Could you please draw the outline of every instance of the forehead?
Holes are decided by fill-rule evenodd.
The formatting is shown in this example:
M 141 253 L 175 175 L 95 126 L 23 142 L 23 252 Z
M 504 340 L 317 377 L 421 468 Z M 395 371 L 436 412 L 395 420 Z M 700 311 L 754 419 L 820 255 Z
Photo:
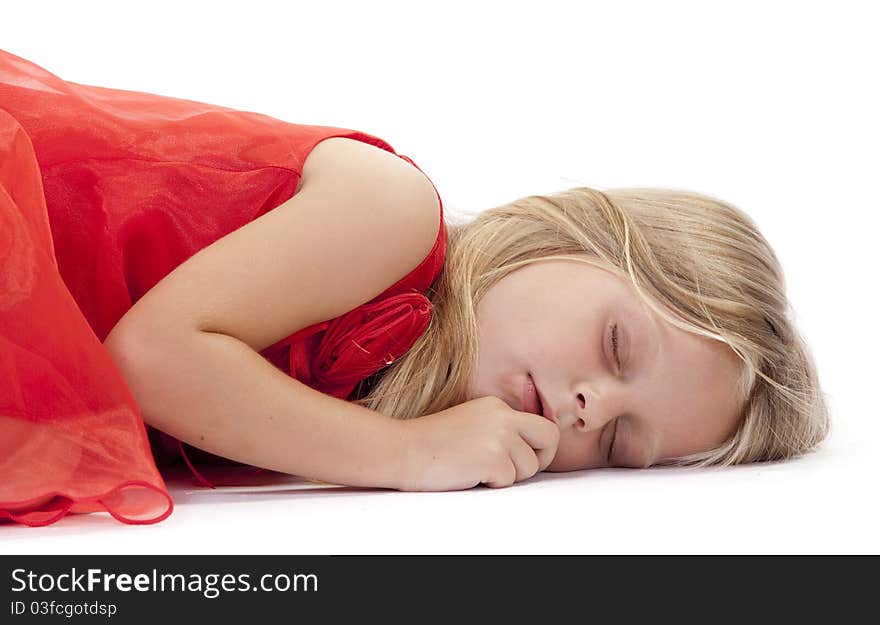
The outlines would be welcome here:
M 644 386 L 641 396 L 647 399 L 642 413 L 649 419 L 656 438 L 653 462 L 668 457 L 684 455 L 708 450 L 724 442 L 733 432 L 737 423 L 741 406 L 737 393 L 737 383 L 741 368 L 739 357 L 725 343 L 678 328 L 656 313 L 633 292 L 634 297 L 639 299 L 638 314 L 644 322 L 639 339 L 645 342 L 644 351 L 651 354 L 642 382 Z M 660 305 L 665 312 L 672 314 L 667 307 Z

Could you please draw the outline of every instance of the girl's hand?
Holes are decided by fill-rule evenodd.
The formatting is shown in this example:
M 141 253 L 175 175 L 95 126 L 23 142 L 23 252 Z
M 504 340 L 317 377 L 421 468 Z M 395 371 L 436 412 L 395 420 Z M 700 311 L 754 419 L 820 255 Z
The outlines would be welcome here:
M 488 396 L 468 401 L 445 410 L 420 417 L 402 421 L 406 448 L 398 490 L 409 491 L 442 491 L 468 489 L 482 483 L 492 487 L 505 487 L 529 478 L 549 465 L 556 454 L 560 433 L 557 425 L 540 415 L 514 410 L 498 397 Z

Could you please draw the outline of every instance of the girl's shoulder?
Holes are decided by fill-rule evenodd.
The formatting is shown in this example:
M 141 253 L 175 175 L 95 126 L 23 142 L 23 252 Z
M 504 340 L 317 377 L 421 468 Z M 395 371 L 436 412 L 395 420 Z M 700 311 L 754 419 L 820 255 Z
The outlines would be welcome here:
M 295 192 L 299 191 L 308 179 L 332 177 L 343 168 L 366 168 L 375 163 L 386 168 L 396 168 L 402 178 L 413 178 L 430 183 L 429 179 L 415 166 L 400 156 L 360 140 L 348 137 L 329 137 L 316 144 L 306 156 L 299 181 Z

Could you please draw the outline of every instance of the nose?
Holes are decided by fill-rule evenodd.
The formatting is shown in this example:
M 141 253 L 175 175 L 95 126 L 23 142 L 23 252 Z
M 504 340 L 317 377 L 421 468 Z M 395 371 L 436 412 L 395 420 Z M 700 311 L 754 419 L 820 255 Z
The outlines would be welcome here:
M 615 410 L 613 398 L 606 392 L 600 393 L 582 384 L 576 391 L 576 405 L 573 416 L 574 427 L 585 432 L 600 429 L 609 421 L 614 418 Z

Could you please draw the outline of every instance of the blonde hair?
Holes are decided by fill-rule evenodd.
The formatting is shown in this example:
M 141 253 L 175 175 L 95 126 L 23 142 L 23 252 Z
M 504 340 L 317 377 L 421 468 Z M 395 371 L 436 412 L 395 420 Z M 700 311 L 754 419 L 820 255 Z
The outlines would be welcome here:
M 718 466 L 793 458 L 815 448 L 829 433 L 829 416 L 812 355 L 793 323 L 780 262 L 750 217 L 735 207 L 718 199 L 687 191 L 653 188 L 627 188 L 602 191 L 581 187 L 546 195 L 529 196 L 483 211 L 467 223 L 447 224 L 448 243 L 445 267 L 428 294 L 434 307 L 430 326 L 406 354 L 360 385 L 348 399 L 394 418 L 407 419 L 437 412 L 466 401 L 467 379 L 478 358 L 476 306 L 490 287 L 513 271 L 538 260 L 563 259 L 592 264 L 631 282 L 640 296 L 658 315 L 677 327 L 726 343 L 742 361 L 741 375 L 736 382 L 742 408 L 738 428 L 728 440 L 714 449 L 656 463 L 669 466 Z M 376 384 L 365 392 L 365 382 Z

